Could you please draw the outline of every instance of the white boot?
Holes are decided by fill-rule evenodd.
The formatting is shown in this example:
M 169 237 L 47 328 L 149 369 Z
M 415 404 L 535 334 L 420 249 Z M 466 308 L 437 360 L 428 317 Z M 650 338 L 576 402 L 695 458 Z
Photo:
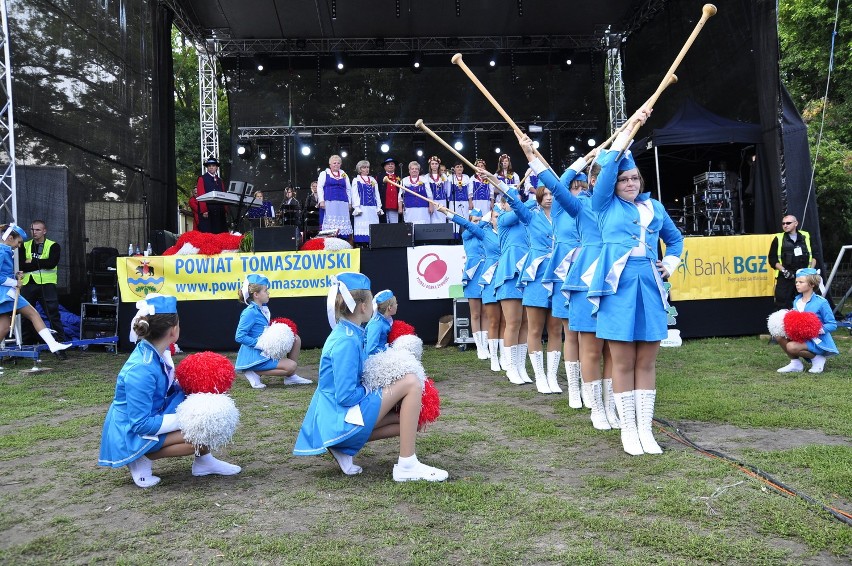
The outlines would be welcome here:
M 72 344 L 61 344 L 56 341 L 52 334 L 51 330 L 45 327 L 37 333 L 44 341 L 48 346 L 50 351 L 53 353 L 70 348 Z
M 608 423 L 612 429 L 620 429 L 620 424 L 614 400 L 613 391 L 612 379 L 607 379 L 603 379 L 602 394 L 603 403 Z
M 582 382 L 583 394 L 592 401 L 592 406 L 590 418 L 594 428 L 598 430 L 609 430 L 612 428 L 607 419 L 602 400 L 602 379 L 590 382 Z
M 591 400 L 586 395 L 586 391 L 581 386 L 581 394 L 582 404 L 584 408 L 592 409 L 592 404 Z M 580 373 L 580 381 L 582 384 L 582 370 Z
M 128 468 L 136 485 L 143 488 L 152 487 L 160 482 L 160 478 L 152 474 L 152 462 L 144 454 L 141 457 L 127 465 Z
M 488 348 L 487 343 L 487 332 L 483 331 L 478 332 L 480 333 L 475 333 L 475 338 L 477 334 L 479 338 L 477 344 L 477 353 L 478 359 L 482 360 L 486 360 L 490 357 Z
M 778 369 L 777 372 L 779 373 L 802 372 L 804 367 L 802 361 L 797 358 L 792 360 L 785 366 Z
M 246 378 L 250 384 L 252 388 L 258 389 L 262 389 L 267 386 L 261 382 L 260 375 L 255 372 L 251 370 L 246 370 L 244 373 Z
M 517 367 L 520 378 L 525 383 L 532 383 L 533 381 L 528 375 L 526 367 L 526 362 L 528 350 L 528 345 L 524 343 L 518 345 Z
M 637 418 L 638 432 L 639 437 L 643 451 L 648 454 L 661 454 L 662 450 L 656 441 L 653 435 L 652 426 L 656 393 L 656 390 L 635 390 L 634 394 Z
M 817 355 L 811 360 L 812 366 L 808 371 L 811 373 L 822 373 L 826 362 L 826 357 L 821 355 Z
M 636 408 L 633 390 L 621 393 L 614 393 L 614 397 L 621 420 L 621 439 L 624 451 L 631 455 L 641 455 L 644 453 L 638 433 L 636 419 Z
M 547 381 L 547 376 L 544 367 L 544 355 L 542 351 L 537 351 L 535 352 L 529 352 L 529 355 L 534 372 L 535 379 L 535 383 L 538 393 L 547 394 L 551 393 Z
M 497 339 L 488 339 L 488 345 L 491 363 L 490 367 L 491 371 L 497 372 L 501 371 L 498 354 L 499 346 Z
M 559 364 L 561 357 L 561 351 L 547 351 L 547 382 L 551 393 L 563 393 L 557 382 L 557 379 Z
M 583 407 L 581 396 L 580 362 L 574 361 L 565 361 L 565 367 L 567 376 L 568 390 L 568 403 L 570 408 L 579 409 Z
M 507 371 L 510 365 L 510 361 L 508 349 L 505 345 L 503 339 L 498 339 L 500 355 L 499 358 L 501 370 L 503 371 Z
M 509 363 L 509 368 L 506 372 L 506 376 L 511 383 L 518 385 L 524 384 L 524 381 L 522 380 L 517 368 L 518 367 L 517 358 L 519 349 L 517 345 L 513 346 L 504 347 L 507 352 L 506 356 Z

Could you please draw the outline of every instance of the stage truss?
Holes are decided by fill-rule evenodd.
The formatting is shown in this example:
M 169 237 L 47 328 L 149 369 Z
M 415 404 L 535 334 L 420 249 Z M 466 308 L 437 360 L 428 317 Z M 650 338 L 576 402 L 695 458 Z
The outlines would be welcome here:
M 2 22 L 2 36 L 0 42 L 3 51 L 0 70 L 0 103 L 3 107 L 0 111 L 0 135 L 2 135 L 2 145 L 0 151 L 9 162 L 3 169 L 0 181 L 0 215 L 4 223 L 17 221 L 16 179 L 15 168 L 16 161 L 15 150 L 14 122 L 10 49 L 6 0 L 0 0 L 0 18 Z

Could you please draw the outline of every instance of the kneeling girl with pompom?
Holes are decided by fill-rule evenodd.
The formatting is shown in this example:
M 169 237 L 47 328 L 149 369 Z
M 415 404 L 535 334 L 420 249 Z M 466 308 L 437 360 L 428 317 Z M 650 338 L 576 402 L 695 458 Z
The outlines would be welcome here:
M 798 293 L 793 302 L 793 309 L 784 319 L 786 337 L 778 337 L 777 342 L 791 360 L 787 365 L 776 370 L 780 373 L 802 372 L 804 367 L 800 358 L 811 359 L 810 373 L 822 373 L 826 362 L 826 358 L 839 353 L 831 334 L 837 327 L 837 323 L 827 299 L 813 292 L 821 282 L 821 277 L 815 268 L 803 268 L 796 272 L 795 286 Z M 791 316 L 800 313 L 812 313 L 816 319 L 799 316 Z
M 397 313 L 398 304 L 397 300 L 392 291 L 386 289 L 377 293 L 374 298 L 373 303 L 374 314 L 366 326 L 366 352 L 368 356 L 386 350 L 388 346 L 388 338 L 393 322 L 393 316 Z
M 345 474 L 354 475 L 362 472 L 362 468 L 354 463 L 352 458 L 369 441 L 399 436 L 400 440 L 399 459 L 393 470 L 393 479 L 400 482 L 417 480 L 444 481 L 448 476 L 448 472 L 420 463 L 415 453 L 416 436 L 421 408 L 422 386 L 419 378 L 411 372 L 388 386 L 372 390 L 365 388 L 361 380 L 365 357 L 365 332 L 362 326 L 372 318 L 373 309 L 369 278 L 359 273 L 342 273 L 333 280 L 328 297 L 327 312 L 332 330 L 321 353 L 318 385 L 302 424 L 293 452 L 297 456 L 319 455 L 329 450 Z
M 132 322 L 131 340 L 141 339 L 118 375 L 114 397 L 104 422 L 98 465 L 116 468 L 127 466 L 137 486 L 145 488 L 158 484 L 161 478 L 152 475 L 152 461 L 159 458 L 196 455 L 192 468 L 192 475 L 234 475 L 241 471 L 240 467 L 214 458 L 207 446 L 197 446 L 185 440 L 177 413 L 178 407 L 186 398 L 184 391 L 175 379 L 174 365 L 168 352 L 169 346 L 178 340 L 180 333 L 176 299 L 169 296 L 151 295 L 137 303 L 138 312 Z
M 241 314 L 235 337 L 240 346 L 235 366 L 237 370 L 243 371 L 251 386 L 257 389 L 266 388 L 260 378 L 264 375 L 284 377 L 284 385 L 311 384 L 311 380 L 300 377 L 296 373 L 301 345 L 301 340 L 284 324 L 274 324 L 270 326 L 270 312 L 268 306 L 270 280 L 264 276 L 256 274 L 248 274 L 239 292 L 239 300 L 247 305 Z

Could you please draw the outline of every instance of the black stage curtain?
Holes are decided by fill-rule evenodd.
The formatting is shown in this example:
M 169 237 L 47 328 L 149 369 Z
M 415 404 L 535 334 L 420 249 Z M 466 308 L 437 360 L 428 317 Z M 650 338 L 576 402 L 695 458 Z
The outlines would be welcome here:
M 154 60 L 151 71 L 153 75 L 152 92 L 149 168 L 150 177 L 147 186 L 147 213 L 149 221 L 144 237 L 149 238 L 152 230 L 165 230 L 177 232 L 177 216 L 173 213 L 177 208 L 177 189 L 175 151 L 175 128 L 174 77 L 171 35 L 174 13 L 161 2 L 151 3 Z

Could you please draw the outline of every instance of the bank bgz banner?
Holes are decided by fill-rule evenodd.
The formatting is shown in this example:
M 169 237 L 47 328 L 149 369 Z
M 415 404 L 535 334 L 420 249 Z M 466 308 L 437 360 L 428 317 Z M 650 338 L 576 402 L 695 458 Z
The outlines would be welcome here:
M 460 245 L 448 246 L 420 246 L 407 249 L 408 267 L 409 297 L 412 300 L 439 299 L 450 298 L 450 287 L 454 285 L 461 285 L 463 270 L 465 263 L 464 247 Z
M 176 296 L 180 300 L 235 299 L 246 274 L 253 273 L 261 274 L 270 279 L 270 297 L 327 296 L 331 275 L 349 271 L 360 272 L 360 249 L 353 250 L 224 254 L 215 256 L 185 255 L 118 258 L 117 272 L 122 302 L 134 302 L 152 292 Z
M 685 237 L 681 264 L 674 275 L 670 277 L 672 301 L 736 298 L 772 296 L 774 288 L 774 279 L 777 273 L 767 262 L 767 254 L 774 235 L 748 235 L 742 236 L 708 237 Z

